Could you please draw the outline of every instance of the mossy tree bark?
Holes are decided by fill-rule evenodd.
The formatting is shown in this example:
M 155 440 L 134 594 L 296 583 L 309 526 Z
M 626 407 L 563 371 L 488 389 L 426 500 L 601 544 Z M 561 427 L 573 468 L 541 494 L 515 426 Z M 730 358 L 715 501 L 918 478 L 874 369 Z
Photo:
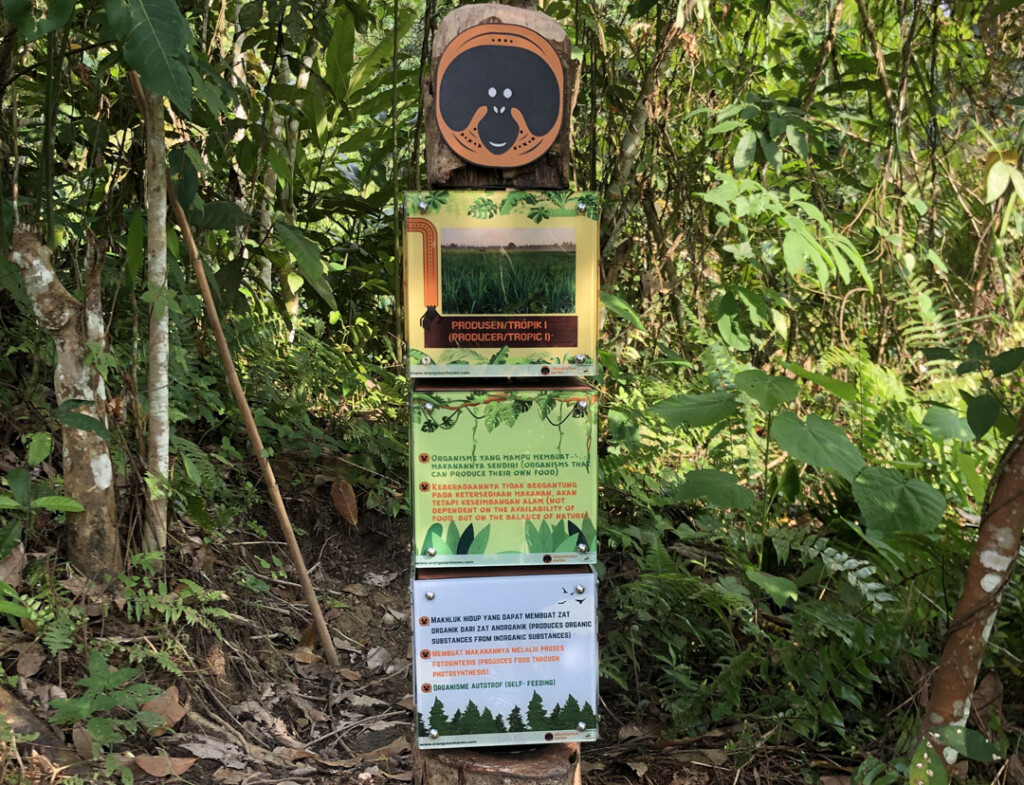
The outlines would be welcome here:
M 52 252 L 42 241 L 36 228 L 26 223 L 14 227 L 9 258 L 22 272 L 28 297 L 41 324 L 52 336 L 56 350 L 55 391 L 58 404 L 77 400 L 73 411 L 91 417 L 105 426 L 107 422 L 107 397 L 103 378 L 95 366 L 87 362 L 91 344 L 102 346 L 105 342 L 100 283 L 104 250 L 90 233 L 88 237 L 84 278 L 84 303 L 74 298 L 58 280 L 52 262 Z M 116 526 L 113 472 L 108 443 L 97 431 L 64 425 L 63 430 L 63 457 L 64 493 L 85 507 L 84 513 L 67 513 L 70 527 L 69 560 L 87 577 L 98 580 L 121 571 L 121 546 Z

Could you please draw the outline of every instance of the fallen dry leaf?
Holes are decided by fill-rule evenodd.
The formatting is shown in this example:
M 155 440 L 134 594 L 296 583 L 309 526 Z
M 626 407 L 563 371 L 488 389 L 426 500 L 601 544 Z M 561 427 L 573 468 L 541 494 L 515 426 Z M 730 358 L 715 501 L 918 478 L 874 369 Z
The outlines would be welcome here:
M 222 785 L 242 785 L 257 775 L 252 770 L 246 769 L 242 771 L 232 770 L 225 768 L 219 768 L 212 776 L 213 781 Z
M 340 668 L 335 672 L 347 681 L 357 681 L 361 680 L 362 676 L 358 671 L 346 668 Z
M 82 725 L 76 725 L 72 730 L 72 740 L 74 748 L 78 755 L 85 760 L 91 760 L 93 756 L 93 739 L 87 730 Z
M 397 704 L 399 706 L 407 709 L 411 711 L 415 711 L 415 701 L 414 697 L 410 693 L 400 700 Z
M 165 692 L 142 705 L 141 710 L 159 714 L 164 720 L 164 725 L 155 729 L 150 732 L 153 737 L 160 736 L 169 731 L 182 720 L 186 713 L 186 709 L 180 705 L 178 688 L 172 684 Z
M 627 723 L 620 728 L 618 732 L 618 740 L 623 741 L 635 738 L 641 739 L 656 738 L 659 734 L 658 725 L 652 723 L 641 726 L 636 723 Z
M 358 757 L 365 761 L 377 760 L 383 758 L 398 757 L 396 756 L 412 751 L 409 742 L 404 735 L 396 738 L 391 742 L 383 747 L 367 752 L 358 754 Z
M 358 510 L 354 491 L 350 483 L 346 480 L 342 478 L 337 478 L 332 486 L 331 493 L 332 500 L 340 515 L 349 523 L 354 526 L 358 524 Z
M 1024 756 L 1018 753 L 1014 753 L 1007 758 L 1008 781 L 1014 785 L 1024 785 Z
M 17 673 L 23 677 L 30 677 L 35 675 L 40 669 L 46 658 L 45 652 L 39 644 L 34 643 L 24 648 L 17 660 Z
M 310 648 L 299 646 L 291 652 L 292 659 L 303 664 L 310 664 L 322 662 L 322 656 L 315 654 Z
M 636 773 L 638 777 L 644 777 L 648 769 L 648 764 L 641 761 L 626 761 L 626 765 L 630 767 Z
M 225 767 L 236 769 L 245 769 L 249 760 L 238 745 L 233 743 L 202 734 L 178 734 L 174 739 L 174 743 L 196 756 L 204 759 L 217 760 Z
M 411 772 L 404 772 L 392 775 L 386 772 L 381 772 L 385 778 L 392 781 L 407 782 L 411 782 L 413 779 L 413 773 Z
M 352 583 L 354 584 L 349 584 L 342 587 L 343 591 L 358 597 L 366 597 L 370 595 L 370 589 L 365 585 L 358 583 Z
M 153 755 L 139 755 L 134 757 L 134 763 L 143 771 L 151 776 L 160 778 L 171 776 L 181 776 L 195 764 L 197 758 L 172 758 L 167 756 Z
M 27 561 L 23 544 L 19 542 L 15 548 L 4 559 L 0 560 L 0 581 L 8 584 L 13 588 L 17 589 L 22 584 L 22 573 Z
M 306 749 L 300 749 L 283 746 L 274 747 L 273 753 L 284 760 L 291 762 L 302 759 L 317 758 L 316 754 Z
M 850 785 L 851 779 L 850 775 L 823 775 L 820 779 L 821 785 Z

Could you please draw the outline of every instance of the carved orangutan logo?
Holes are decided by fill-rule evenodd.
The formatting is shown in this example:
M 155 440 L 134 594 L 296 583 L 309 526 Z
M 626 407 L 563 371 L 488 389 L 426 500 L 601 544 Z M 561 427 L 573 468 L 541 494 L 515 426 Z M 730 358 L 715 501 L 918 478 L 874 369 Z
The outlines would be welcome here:
M 530 29 L 516 25 L 486 24 L 469 28 L 455 37 L 442 53 L 438 68 L 436 86 L 436 114 L 442 137 L 456 154 L 472 164 L 495 168 L 514 168 L 534 161 L 550 148 L 560 130 L 563 111 L 563 70 L 557 54 L 548 41 Z

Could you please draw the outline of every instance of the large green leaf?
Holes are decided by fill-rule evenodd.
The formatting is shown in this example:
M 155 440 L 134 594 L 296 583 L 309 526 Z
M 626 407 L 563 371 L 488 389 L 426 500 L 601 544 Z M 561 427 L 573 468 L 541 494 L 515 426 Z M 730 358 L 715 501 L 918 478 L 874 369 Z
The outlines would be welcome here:
M 858 448 L 852 444 L 841 429 L 832 423 L 812 414 L 803 422 L 792 412 L 785 411 L 778 415 L 773 425 L 772 435 L 778 445 L 795 459 L 817 468 L 834 470 L 851 482 L 865 466 L 865 462 Z
M 945 498 L 933 487 L 917 479 L 906 479 L 899 471 L 881 467 L 870 467 L 864 469 L 853 482 L 853 495 L 861 510 L 864 526 L 869 532 L 884 535 L 896 532 L 932 532 L 940 525 L 946 506 Z
M 65 25 L 69 20 L 74 10 L 75 4 L 74 0 L 49 0 L 45 3 L 46 13 L 42 18 L 36 19 L 34 12 L 34 5 L 32 0 L 3 0 L 0 4 L 5 15 L 23 37 L 30 41 L 47 34 Z
M 930 734 L 936 737 L 945 745 L 954 749 L 962 756 L 971 760 L 989 763 L 1000 759 L 999 749 L 985 738 L 981 733 L 975 730 L 957 726 L 945 726 L 929 730 Z
M 738 171 L 747 168 L 755 159 L 758 146 L 758 137 L 757 132 L 752 129 L 748 129 L 741 137 L 734 152 L 733 161 L 733 168 Z
M 795 582 L 787 578 L 768 574 L 748 567 L 746 573 L 748 578 L 768 594 L 775 603 L 781 607 L 785 606 L 788 601 L 796 601 L 798 597 L 798 588 Z
M 602 292 L 600 296 L 602 304 L 612 313 L 628 322 L 637 329 L 643 329 L 643 325 L 639 317 L 633 308 L 625 300 L 618 296 L 607 292 Z
M 63 496 L 45 496 L 34 500 L 31 505 L 34 508 L 39 508 L 57 512 L 84 512 L 85 508 L 78 502 L 71 498 Z
M 969 440 L 974 439 L 974 434 L 966 421 L 961 417 L 957 411 L 945 406 L 937 405 L 930 408 L 922 420 L 922 424 L 935 439 L 942 440 L 950 439 Z
M 856 385 L 822 374 L 806 370 L 798 364 L 783 362 L 781 366 L 803 379 L 813 382 L 845 401 L 852 402 L 857 400 L 857 389 Z
M 698 427 L 710 426 L 734 414 L 738 408 L 736 394 L 731 392 L 717 392 L 701 394 L 681 394 L 660 402 L 651 408 L 652 412 L 663 418 L 670 427 L 679 427 L 685 424 Z
M 968 403 L 966 415 L 967 422 L 976 437 L 981 438 L 993 427 L 1001 411 L 1001 405 L 999 399 L 987 393 L 971 398 Z
M 757 499 L 753 491 L 739 485 L 739 478 L 730 473 L 709 469 L 701 469 L 686 473 L 685 482 L 678 492 L 678 496 L 681 500 L 704 499 L 710 507 L 728 509 L 749 509 Z
M 761 408 L 767 411 L 775 408 L 781 404 L 795 400 L 799 392 L 799 386 L 797 382 L 787 377 L 777 376 L 771 376 L 758 368 L 738 373 L 735 378 L 735 386 L 740 390 L 758 402 Z
M 338 15 L 326 53 L 326 67 L 325 80 L 333 92 L 336 99 L 343 100 L 348 90 L 349 78 L 353 63 L 353 55 L 355 44 L 355 25 L 354 18 L 350 12 L 343 9 Z
M 321 260 L 320 248 L 298 228 L 280 221 L 273 224 L 282 242 L 295 259 L 300 273 L 305 280 L 329 306 L 333 310 L 337 310 L 337 302 L 324 273 L 324 266 Z
M 191 32 L 175 0 L 129 0 L 131 27 L 125 40 L 124 57 L 128 65 L 137 72 L 144 86 L 153 92 L 168 97 L 182 113 L 189 117 L 192 88 L 191 76 L 186 65 L 187 53 L 191 40 Z M 110 16 L 110 6 L 120 6 L 120 0 L 104 0 Z

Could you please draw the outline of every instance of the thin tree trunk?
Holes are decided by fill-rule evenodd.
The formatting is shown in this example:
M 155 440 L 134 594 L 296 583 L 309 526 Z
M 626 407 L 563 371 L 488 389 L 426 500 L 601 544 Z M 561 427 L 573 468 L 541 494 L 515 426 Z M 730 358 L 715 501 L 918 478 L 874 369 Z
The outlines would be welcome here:
M 36 227 L 26 224 L 15 226 L 12 236 L 10 259 L 22 272 L 28 297 L 41 324 L 53 337 L 56 349 L 55 392 L 58 405 L 68 401 L 82 401 L 73 411 L 93 418 L 105 427 L 107 398 L 103 379 L 95 365 L 87 362 L 90 344 L 104 344 L 104 323 L 101 304 L 100 284 L 103 254 L 91 232 L 88 239 L 84 279 L 85 299 L 84 304 L 73 297 L 58 280 L 52 264 L 51 251 L 41 240 Z M 116 527 L 113 469 L 108 444 L 104 437 L 91 430 L 65 425 L 63 429 L 63 455 L 64 493 L 86 508 L 82 513 L 67 513 L 70 530 L 69 559 L 87 577 L 98 580 L 121 571 L 121 547 Z
M 944 645 L 941 660 L 932 680 L 932 692 L 922 725 L 922 731 L 949 725 L 964 725 L 969 717 L 972 696 L 983 656 L 1008 581 L 1015 566 L 1024 526 L 1024 411 L 1021 412 L 1016 433 L 1007 448 L 991 481 L 976 547 L 969 565 L 962 595 L 956 607 L 950 630 Z M 955 751 L 948 747 L 945 751 L 947 763 L 955 763 Z
M 167 277 L 166 239 L 167 235 L 167 186 L 166 149 L 162 97 L 146 90 L 146 156 L 147 242 L 147 279 L 149 290 L 155 297 L 151 305 L 149 329 L 148 400 L 149 407 L 147 465 L 149 480 L 146 485 L 146 517 L 142 540 L 143 551 L 165 553 L 167 540 L 167 489 L 169 470 L 169 460 L 168 311 L 166 299 Z

